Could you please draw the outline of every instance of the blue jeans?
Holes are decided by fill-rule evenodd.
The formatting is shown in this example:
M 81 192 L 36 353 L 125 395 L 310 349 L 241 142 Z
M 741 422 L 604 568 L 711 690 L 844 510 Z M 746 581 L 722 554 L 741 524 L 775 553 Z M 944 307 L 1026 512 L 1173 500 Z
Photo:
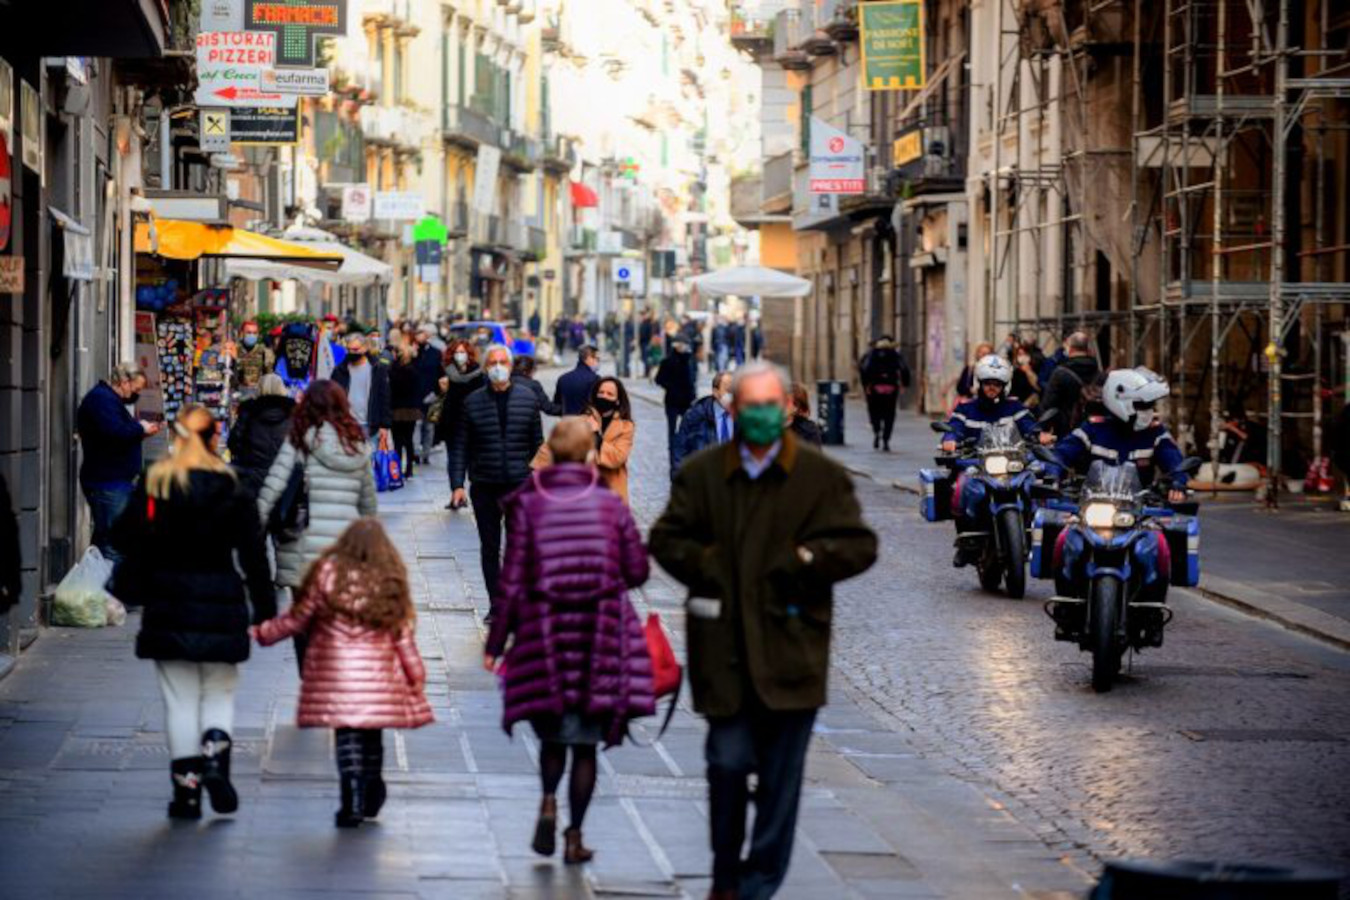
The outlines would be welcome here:
M 121 561 L 121 556 L 113 549 L 111 541 L 112 526 L 128 505 L 134 487 L 128 484 L 85 489 L 85 497 L 89 506 L 93 532 L 91 542 L 109 560 L 116 563 Z
M 709 786 L 711 839 L 713 852 L 713 887 L 717 890 L 738 890 L 741 900 L 767 900 L 775 894 L 788 872 L 807 751 L 817 710 L 776 711 L 765 708 L 756 697 L 748 697 L 740 713 L 729 717 L 710 717 L 705 751 Z M 754 797 L 755 817 L 748 858 L 742 858 L 749 799 L 748 777 L 753 772 L 758 778 Z

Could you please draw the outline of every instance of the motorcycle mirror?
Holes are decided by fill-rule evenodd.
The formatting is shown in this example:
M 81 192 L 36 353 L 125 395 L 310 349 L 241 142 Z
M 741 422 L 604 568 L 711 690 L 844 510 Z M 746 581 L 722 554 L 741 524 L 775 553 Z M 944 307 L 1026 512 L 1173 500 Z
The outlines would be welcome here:
M 1046 424 L 1058 417 L 1059 411 L 1055 408 L 1050 408 L 1043 410 L 1037 421 L 1040 424 Z
M 1191 456 L 1184 459 L 1176 471 L 1188 475 L 1193 474 L 1199 470 L 1204 462 L 1198 457 Z
M 930 428 L 935 432 L 943 434 L 947 433 L 949 430 L 949 423 L 935 421 L 930 423 Z

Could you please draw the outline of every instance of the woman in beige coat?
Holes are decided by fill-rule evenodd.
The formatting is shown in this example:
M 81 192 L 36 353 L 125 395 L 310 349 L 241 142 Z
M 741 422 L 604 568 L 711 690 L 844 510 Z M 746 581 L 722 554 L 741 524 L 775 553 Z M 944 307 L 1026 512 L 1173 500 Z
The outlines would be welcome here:
M 635 428 L 631 415 L 631 406 L 628 393 L 618 378 L 608 376 L 600 379 L 593 386 L 586 415 L 596 436 L 597 455 L 596 464 L 605 485 L 625 502 L 629 503 L 628 480 L 628 461 L 633 447 Z M 541 469 L 553 462 L 548 443 L 543 443 L 532 463 L 532 468 Z

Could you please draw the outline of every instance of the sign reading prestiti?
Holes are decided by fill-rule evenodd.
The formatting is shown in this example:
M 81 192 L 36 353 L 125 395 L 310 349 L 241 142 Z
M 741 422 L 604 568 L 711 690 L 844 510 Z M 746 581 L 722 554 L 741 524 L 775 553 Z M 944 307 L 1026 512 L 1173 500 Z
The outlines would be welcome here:
M 278 39 L 277 65 L 282 67 L 315 68 L 315 39 L 325 35 L 340 35 L 346 31 L 346 0 L 246 0 L 244 23 L 245 30 L 253 32 L 269 32 Z
M 812 116 L 810 126 L 809 191 L 813 194 L 862 194 L 866 189 L 865 166 L 865 152 L 862 142 L 831 126 L 822 120 Z

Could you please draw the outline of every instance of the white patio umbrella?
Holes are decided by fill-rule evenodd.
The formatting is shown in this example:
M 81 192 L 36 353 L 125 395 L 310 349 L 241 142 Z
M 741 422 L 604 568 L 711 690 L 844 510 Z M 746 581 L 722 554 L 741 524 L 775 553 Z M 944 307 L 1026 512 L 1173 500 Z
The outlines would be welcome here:
M 773 269 L 760 266 L 741 266 L 721 270 L 694 277 L 689 283 L 704 296 L 717 296 L 804 297 L 811 293 L 812 283 L 808 280 Z

